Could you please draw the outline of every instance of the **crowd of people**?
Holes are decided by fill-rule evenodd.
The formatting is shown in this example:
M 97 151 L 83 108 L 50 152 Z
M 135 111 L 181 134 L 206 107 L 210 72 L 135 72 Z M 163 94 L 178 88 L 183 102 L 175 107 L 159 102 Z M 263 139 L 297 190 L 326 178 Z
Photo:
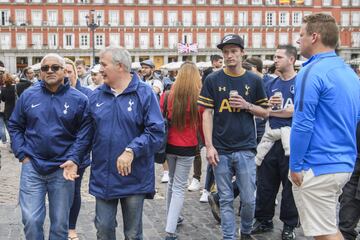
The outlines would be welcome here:
M 183 63 L 175 75 L 164 76 L 156 70 L 151 59 L 141 62 L 141 71 L 133 72 L 131 68 L 131 56 L 125 48 L 107 47 L 99 53 L 99 64 L 87 70 L 83 59 L 73 61 L 51 52 L 42 58 L 39 76 L 35 77 L 32 67 L 24 68 L 22 77 L 17 80 L 0 65 L 1 99 L 5 104 L 0 130 L 3 143 L 7 143 L 6 128 L 11 138 L 11 149 L 21 164 L 19 197 L 25 236 L 29 240 L 44 239 L 45 198 L 48 194 L 50 225 L 49 240 L 78 240 L 76 225 L 81 205 L 81 183 L 86 168 L 90 167 L 89 193 L 96 198 L 95 217 L 96 237 L 100 240 L 116 240 L 117 208 L 121 204 L 124 238 L 136 240 L 143 239 L 142 215 L 145 199 L 152 199 L 156 195 L 154 157 L 166 140 L 166 160 L 163 164 L 162 182 L 167 182 L 165 240 L 177 240 L 177 226 L 183 222 L 182 210 L 186 191 L 198 191 L 201 187 L 201 148 L 205 147 L 207 162 L 205 183 L 200 202 L 208 203 L 215 218 L 221 225 L 223 240 L 251 239 L 257 234 L 272 231 L 277 197 L 281 185 L 280 219 L 283 223 L 281 240 L 296 240 L 295 229 L 301 226 L 305 235 L 320 240 L 355 240 L 358 234 L 355 229 L 360 218 L 359 174 L 360 170 L 358 153 L 360 130 L 357 126 L 360 115 L 360 77 L 334 52 L 339 43 L 339 30 L 333 17 L 321 13 L 304 16 L 298 42 L 301 55 L 308 59 L 298 73 L 294 67 L 298 54 L 297 47 L 290 45 L 279 45 L 274 53 L 274 72 L 264 73 L 261 59 L 256 57 L 245 58 L 244 40 L 237 34 L 226 35 L 217 46 L 223 54 L 211 56 L 212 67 L 201 72 L 192 61 Z M 238 196 L 240 203 L 239 214 L 241 221 L 238 235 L 235 218 L 234 201 Z M 188 179 L 192 165 L 194 170 L 190 185 Z

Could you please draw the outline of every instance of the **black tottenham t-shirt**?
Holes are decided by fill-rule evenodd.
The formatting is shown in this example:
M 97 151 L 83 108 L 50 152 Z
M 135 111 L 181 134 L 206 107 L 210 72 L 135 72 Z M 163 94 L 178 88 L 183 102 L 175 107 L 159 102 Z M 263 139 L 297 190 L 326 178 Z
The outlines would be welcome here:
M 257 145 L 254 118 L 252 114 L 244 110 L 231 108 L 229 102 L 229 94 L 230 90 L 237 90 L 239 94 L 248 102 L 257 105 L 265 107 L 267 106 L 267 98 L 262 79 L 253 73 L 246 71 L 240 76 L 233 76 L 226 72 L 226 69 L 211 73 L 208 77 L 207 77 L 198 100 L 198 104 L 204 107 L 214 109 L 213 128 L 213 144 L 219 154 L 226 154 L 242 150 L 255 150 Z

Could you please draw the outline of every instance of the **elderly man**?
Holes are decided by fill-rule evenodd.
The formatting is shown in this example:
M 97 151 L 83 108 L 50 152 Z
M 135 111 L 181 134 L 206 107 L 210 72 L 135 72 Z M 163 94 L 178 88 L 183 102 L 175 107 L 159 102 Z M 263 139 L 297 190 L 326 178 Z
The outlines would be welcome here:
M 69 81 L 65 76 L 66 72 L 64 59 L 56 54 L 48 54 L 41 60 L 41 77 L 43 81 L 23 93 L 17 103 L 14 111 L 9 121 L 9 131 L 12 141 L 12 148 L 15 155 L 22 164 L 20 183 L 20 204 L 26 240 L 35 240 L 44 239 L 43 225 L 46 213 L 45 202 L 45 196 L 48 195 L 49 203 L 50 230 L 49 239 L 63 240 L 68 238 L 68 225 L 69 213 L 73 198 L 74 190 L 74 180 L 78 177 L 77 172 L 78 166 L 86 151 L 87 147 L 85 139 L 89 136 L 88 132 L 91 122 L 88 112 L 88 101 L 85 95 L 70 87 Z
M 93 141 L 90 186 L 90 193 L 96 197 L 96 207 L 95 226 L 97 230 L 97 239 L 116 240 L 115 231 L 117 224 L 116 219 L 118 203 L 120 202 L 123 216 L 125 240 L 143 239 L 142 224 L 143 203 L 145 198 L 152 198 L 155 193 L 154 152 L 159 149 L 164 137 L 164 124 L 157 99 L 150 86 L 140 80 L 138 75 L 130 73 L 131 65 L 131 58 L 129 53 L 126 49 L 111 47 L 100 51 L 100 72 L 104 79 L 104 84 L 98 88 L 90 98 L 91 112 L 93 123 Z

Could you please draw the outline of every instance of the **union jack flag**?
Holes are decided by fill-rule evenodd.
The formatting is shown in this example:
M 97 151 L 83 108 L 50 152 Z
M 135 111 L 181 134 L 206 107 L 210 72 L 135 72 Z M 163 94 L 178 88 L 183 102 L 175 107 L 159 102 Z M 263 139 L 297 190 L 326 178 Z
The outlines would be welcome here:
M 178 43 L 178 53 L 181 54 L 193 53 L 197 53 L 198 51 L 197 43 Z

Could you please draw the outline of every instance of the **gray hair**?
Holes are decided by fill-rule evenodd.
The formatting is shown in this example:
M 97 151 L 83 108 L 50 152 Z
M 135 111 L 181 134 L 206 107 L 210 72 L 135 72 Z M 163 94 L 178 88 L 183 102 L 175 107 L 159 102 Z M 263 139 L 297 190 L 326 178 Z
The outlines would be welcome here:
M 42 65 L 44 64 L 42 63 L 46 60 L 44 59 L 51 58 L 56 58 L 61 66 L 65 68 L 65 61 L 63 57 L 58 54 L 54 53 L 50 53 L 46 55 L 42 58 L 42 59 L 40 63 Z
M 106 47 L 106 48 L 100 51 L 100 56 L 108 52 L 111 52 L 112 56 L 112 60 L 113 64 L 122 64 L 127 72 L 130 72 L 131 70 L 131 56 L 129 52 L 125 48 L 121 47 Z

